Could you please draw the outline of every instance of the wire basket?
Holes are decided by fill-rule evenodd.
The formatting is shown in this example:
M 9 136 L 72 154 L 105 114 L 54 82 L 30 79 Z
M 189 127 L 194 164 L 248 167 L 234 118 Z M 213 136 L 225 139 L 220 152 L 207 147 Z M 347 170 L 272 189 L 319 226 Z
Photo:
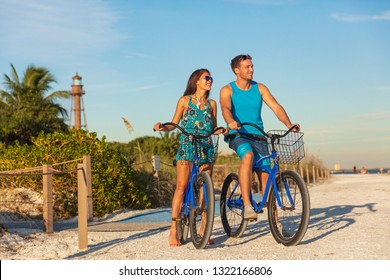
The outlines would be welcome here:
M 303 137 L 303 133 L 299 132 L 292 132 L 284 137 L 276 140 L 274 144 L 277 155 L 277 161 L 281 164 L 294 164 L 292 165 L 298 164 L 300 160 L 304 158 L 305 155 Z M 269 134 L 282 135 L 286 133 L 286 131 L 280 130 L 272 130 L 268 132 Z M 270 151 L 273 149 L 270 142 L 269 147 Z

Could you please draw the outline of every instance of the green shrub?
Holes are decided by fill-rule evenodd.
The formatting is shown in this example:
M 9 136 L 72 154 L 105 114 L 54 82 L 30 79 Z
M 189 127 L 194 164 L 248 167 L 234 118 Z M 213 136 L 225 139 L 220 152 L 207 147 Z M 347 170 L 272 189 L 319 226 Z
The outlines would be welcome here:
M 101 216 L 119 209 L 130 208 L 137 208 L 141 209 L 150 207 L 151 204 L 145 188 L 142 184 L 137 183 L 138 174 L 119 152 L 110 148 L 104 137 L 100 139 L 96 138 L 96 134 L 81 130 L 72 130 L 68 133 L 41 134 L 32 140 L 33 145 L 15 145 L 6 147 L 0 146 L 1 157 L 0 162 L 0 170 L 11 170 L 20 169 L 64 162 L 69 162 L 59 165 L 54 165 L 53 168 L 59 171 L 67 171 L 66 174 L 58 174 L 53 176 L 54 205 L 56 218 L 67 218 L 77 215 L 77 172 L 68 172 L 76 169 L 79 162 L 70 160 L 79 159 L 86 155 L 91 155 L 93 207 L 94 216 Z M 28 176 L 8 177 L 0 176 L 0 187 L 27 187 L 42 192 L 42 176 Z

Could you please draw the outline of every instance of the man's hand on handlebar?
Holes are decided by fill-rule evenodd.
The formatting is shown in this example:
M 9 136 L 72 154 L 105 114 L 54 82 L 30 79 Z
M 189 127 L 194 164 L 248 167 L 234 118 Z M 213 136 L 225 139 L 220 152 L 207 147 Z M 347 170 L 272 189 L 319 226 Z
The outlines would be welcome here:
M 295 132 L 299 132 L 300 130 L 300 125 L 298 124 L 294 124 L 290 127 L 288 128 L 291 129 L 292 127 L 292 131 Z
M 235 121 L 231 122 L 228 124 L 229 129 L 232 130 L 236 130 L 241 128 L 241 124 Z

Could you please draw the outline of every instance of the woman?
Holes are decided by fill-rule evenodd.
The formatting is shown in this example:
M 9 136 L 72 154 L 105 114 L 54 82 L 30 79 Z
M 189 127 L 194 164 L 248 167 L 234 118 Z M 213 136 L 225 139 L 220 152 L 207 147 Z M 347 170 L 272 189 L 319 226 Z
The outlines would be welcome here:
M 181 125 L 188 133 L 206 134 L 212 131 L 217 125 L 216 117 L 217 115 L 217 106 L 215 101 L 209 98 L 209 96 L 213 80 L 208 69 L 198 69 L 191 74 L 188 81 L 186 89 L 183 95 L 179 100 L 177 104 L 175 113 L 172 120 L 173 123 L 178 124 L 181 120 Z M 179 217 L 185 191 L 189 181 L 193 156 L 193 148 L 187 136 L 182 133 L 176 157 L 177 162 L 176 166 L 177 170 L 177 180 L 175 192 L 172 201 L 172 221 L 169 239 L 169 246 L 180 246 L 180 241 L 177 235 L 177 226 L 176 219 Z M 200 171 L 205 171 L 212 175 L 212 164 L 214 160 L 214 147 L 211 139 L 201 139 L 199 161 L 200 165 Z M 156 131 L 170 131 L 175 128 L 169 125 L 162 127 L 160 121 L 153 126 Z M 209 243 L 214 243 L 211 239 Z

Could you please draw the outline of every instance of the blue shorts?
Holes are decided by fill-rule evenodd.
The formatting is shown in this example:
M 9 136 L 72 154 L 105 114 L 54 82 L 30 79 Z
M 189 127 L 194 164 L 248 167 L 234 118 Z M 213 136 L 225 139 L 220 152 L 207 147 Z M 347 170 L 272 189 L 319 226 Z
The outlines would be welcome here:
M 245 154 L 249 152 L 253 152 L 254 158 L 253 164 L 255 164 L 258 160 L 264 156 L 269 155 L 268 143 L 265 141 L 258 141 L 244 137 L 231 135 L 226 137 L 230 148 L 234 150 L 240 158 L 242 160 Z M 267 159 L 262 161 L 261 166 L 270 166 L 270 161 L 271 160 Z

